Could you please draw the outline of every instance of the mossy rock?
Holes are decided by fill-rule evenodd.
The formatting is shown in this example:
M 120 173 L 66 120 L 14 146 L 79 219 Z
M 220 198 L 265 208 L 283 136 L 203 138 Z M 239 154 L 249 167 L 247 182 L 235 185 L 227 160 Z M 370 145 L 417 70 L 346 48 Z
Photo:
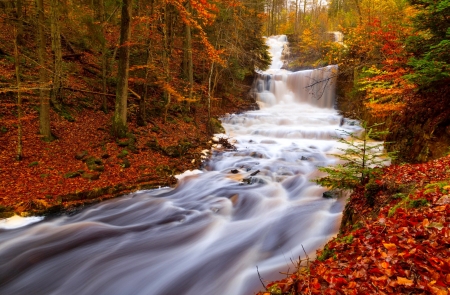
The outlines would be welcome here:
M 29 162 L 28 167 L 33 167 L 39 165 L 39 162 L 35 161 L 30 163 Z
M 77 171 L 69 172 L 65 174 L 64 173 L 64 178 L 75 178 L 81 176 L 84 172 L 83 170 L 79 170 Z
M 117 158 L 122 159 L 129 155 L 129 152 L 125 149 L 123 149 L 119 154 L 118 156 L 117 154 Z
M 83 151 L 79 153 L 78 152 L 75 156 L 75 159 L 79 160 L 83 160 L 88 154 L 88 152 L 87 151 Z
M 103 161 L 100 159 L 94 157 L 90 157 L 85 160 L 88 169 L 92 171 L 103 172 L 105 168 L 104 169 Z
M 81 177 L 85 179 L 94 180 L 98 180 L 100 176 L 100 173 L 86 173 L 86 172 L 82 174 Z
M 135 135 L 131 133 L 127 133 L 126 137 L 128 138 L 125 140 L 117 140 L 117 142 L 118 146 L 122 147 L 126 147 L 132 151 L 137 151 L 136 144 L 136 137 Z
M 173 146 L 169 146 L 165 148 L 163 148 L 164 154 L 171 157 L 180 157 L 186 154 L 192 145 L 188 140 L 184 139 L 180 140 L 179 140 L 178 144 Z
M 132 166 L 131 165 L 130 161 L 126 158 L 125 158 L 121 161 L 123 162 L 119 165 L 124 168 L 128 168 Z
M 153 140 L 149 140 L 145 145 L 151 149 L 151 150 L 155 151 L 159 151 L 161 148 L 157 140 L 158 139 L 151 139 Z
M 212 133 L 216 134 L 219 133 L 225 133 L 225 129 L 223 127 L 221 123 L 218 119 L 214 118 L 210 118 L 209 125 L 209 127 Z

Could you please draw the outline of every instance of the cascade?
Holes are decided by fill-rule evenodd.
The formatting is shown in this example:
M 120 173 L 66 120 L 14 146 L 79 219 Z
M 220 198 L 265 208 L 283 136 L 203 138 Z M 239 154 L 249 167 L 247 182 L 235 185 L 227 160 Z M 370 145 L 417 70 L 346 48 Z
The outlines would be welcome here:
M 180 175 L 177 187 L 137 192 L 87 208 L 76 215 L 48 219 L 20 228 L 12 229 L 0 228 L 0 294 L 83 294 L 202 295 L 218 294 L 229 295 L 252 294 L 262 288 L 256 267 L 265 281 L 284 277 L 278 273 L 293 268 L 291 261 L 304 256 L 304 249 L 312 259 L 316 250 L 337 233 L 344 201 L 322 198 L 325 189 L 309 181 L 318 176 L 317 167 L 334 163 L 335 159 L 328 155 L 337 149 L 338 129 L 352 130 L 357 127 L 346 124 L 334 108 L 334 87 L 337 68 L 333 66 L 294 73 L 282 70 L 281 53 L 287 41 L 286 36 L 267 38 L 273 59 L 271 68 L 258 74 L 254 89 L 261 110 L 226 116 L 222 120 L 228 137 L 235 141 L 235 150 L 226 150 L 217 145 L 202 171 Z

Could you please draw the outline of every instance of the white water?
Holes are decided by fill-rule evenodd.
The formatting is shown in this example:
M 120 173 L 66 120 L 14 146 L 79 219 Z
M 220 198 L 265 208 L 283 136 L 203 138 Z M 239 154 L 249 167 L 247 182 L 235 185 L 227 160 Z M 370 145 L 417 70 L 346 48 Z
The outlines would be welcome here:
M 332 107 L 334 98 L 333 79 L 325 80 L 338 69 L 332 67 L 311 71 L 292 73 L 281 70 L 280 49 L 286 41 L 285 37 L 267 39 L 271 43 L 274 65 L 255 82 L 261 110 L 225 117 L 223 122 L 229 136 L 236 141 L 237 151 L 214 150 L 203 173 L 188 173 L 181 177 L 175 189 L 166 188 L 150 191 L 143 191 L 91 207 L 74 216 L 57 218 L 14 230 L 0 230 L 0 294 L 97 294 L 113 295 L 134 294 L 170 295 L 189 294 L 202 295 L 221 294 L 228 295 L 253 294 L 262 287 L 255 266 L 265 280 L 281 278 L 280 272 L 294 269 L 291 261 L 304 256 L 302 245 L 312 258 L 316 250 L 337 233 L 344 201 L 322 199 L 323 189 L 309 181 L 317 175 L 316 167 L 335 161 L 326 154 L 335 151 L 337 128 L 351 130 L 352 126 L 339 126 L 343 120 Z

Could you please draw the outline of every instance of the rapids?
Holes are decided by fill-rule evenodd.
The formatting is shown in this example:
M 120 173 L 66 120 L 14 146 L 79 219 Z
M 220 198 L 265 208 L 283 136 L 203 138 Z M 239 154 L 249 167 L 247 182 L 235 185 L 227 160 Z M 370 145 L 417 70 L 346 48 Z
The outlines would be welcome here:
M 223 294 L 228 295 L 253 294 L 262 288 L 256 268 L 264 280 L 282 278 L 279 272 L 293 269 L 292 261 L 304 256 L 303 246 L 311 257 L 329 238 L 337 233 L 344 201 L 323 198 L 322 193 L 326 190 L 309 181 L 318 175 L 317 167 L 334 163 L 335 159 L 326 154 L 336 152 L 338 129 L 352 130 L 356 128 L 341 117 L 334 108 L 335 66 L 293 73 L 282 70 L 281 53 L 287 41 L 285 36 L 267 38 L 274 59 L 269 71 L 260 72 L 254 86 L 260 110 L 226 116 L 222 120 L 228 137 L 235 142 L 236 150 L 226 150 L 218 146 L 211 151 L 212 155 L 200 173 L 180 176 L 177 187 L 138 192 L 88 208 L 78 214 L 49 219 L 17 229 L 0 229 L 0 294 L 45 294 L 166 295 L 192 294 L 199 295 Z

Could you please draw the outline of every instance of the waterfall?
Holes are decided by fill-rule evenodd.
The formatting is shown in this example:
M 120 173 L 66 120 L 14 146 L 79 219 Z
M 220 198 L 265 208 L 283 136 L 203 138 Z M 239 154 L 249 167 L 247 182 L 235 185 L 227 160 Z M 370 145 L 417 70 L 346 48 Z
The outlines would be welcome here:
M 265 281 L 285 277 L 278 272 L 294 268 L 291 261 L 304 256 L 304 248 L 312 259 L 316 249 L 323 246 L 329 238 L 336 234 L 340 223 L 344 200 L 324 199 L 322 195 L 325 189 L 309 181 L 319 175 L 316 167 L 336 162 L 329 154 L 336 151 L 339 129 L 351 130 L 358 127 L 342 124 L 342 118 L 333 107 L 336 66 L 293 73 L 282 70 L 281 53 L 287 41 L 286 36 L 267 38 L 273 59 L 272 68 L 259 74 L 254 91 L 258 98 L 260 110 L 226 116 L 222 119 L 227 135 L 235 144 L 236 149 L 226 149 L 218 145 L 212 151 L 212 155 L 201 172 L 180 175 L 177 187 L 137 192 L 87 208 L 76 215 L 48 219 L 17 229 L 0 229 L 0 294 L 46 294 L 84 295 L 97 294 L 208 295 L 212 294 L 235 295 L 252 294 L 262 288 L 256 268 Z

